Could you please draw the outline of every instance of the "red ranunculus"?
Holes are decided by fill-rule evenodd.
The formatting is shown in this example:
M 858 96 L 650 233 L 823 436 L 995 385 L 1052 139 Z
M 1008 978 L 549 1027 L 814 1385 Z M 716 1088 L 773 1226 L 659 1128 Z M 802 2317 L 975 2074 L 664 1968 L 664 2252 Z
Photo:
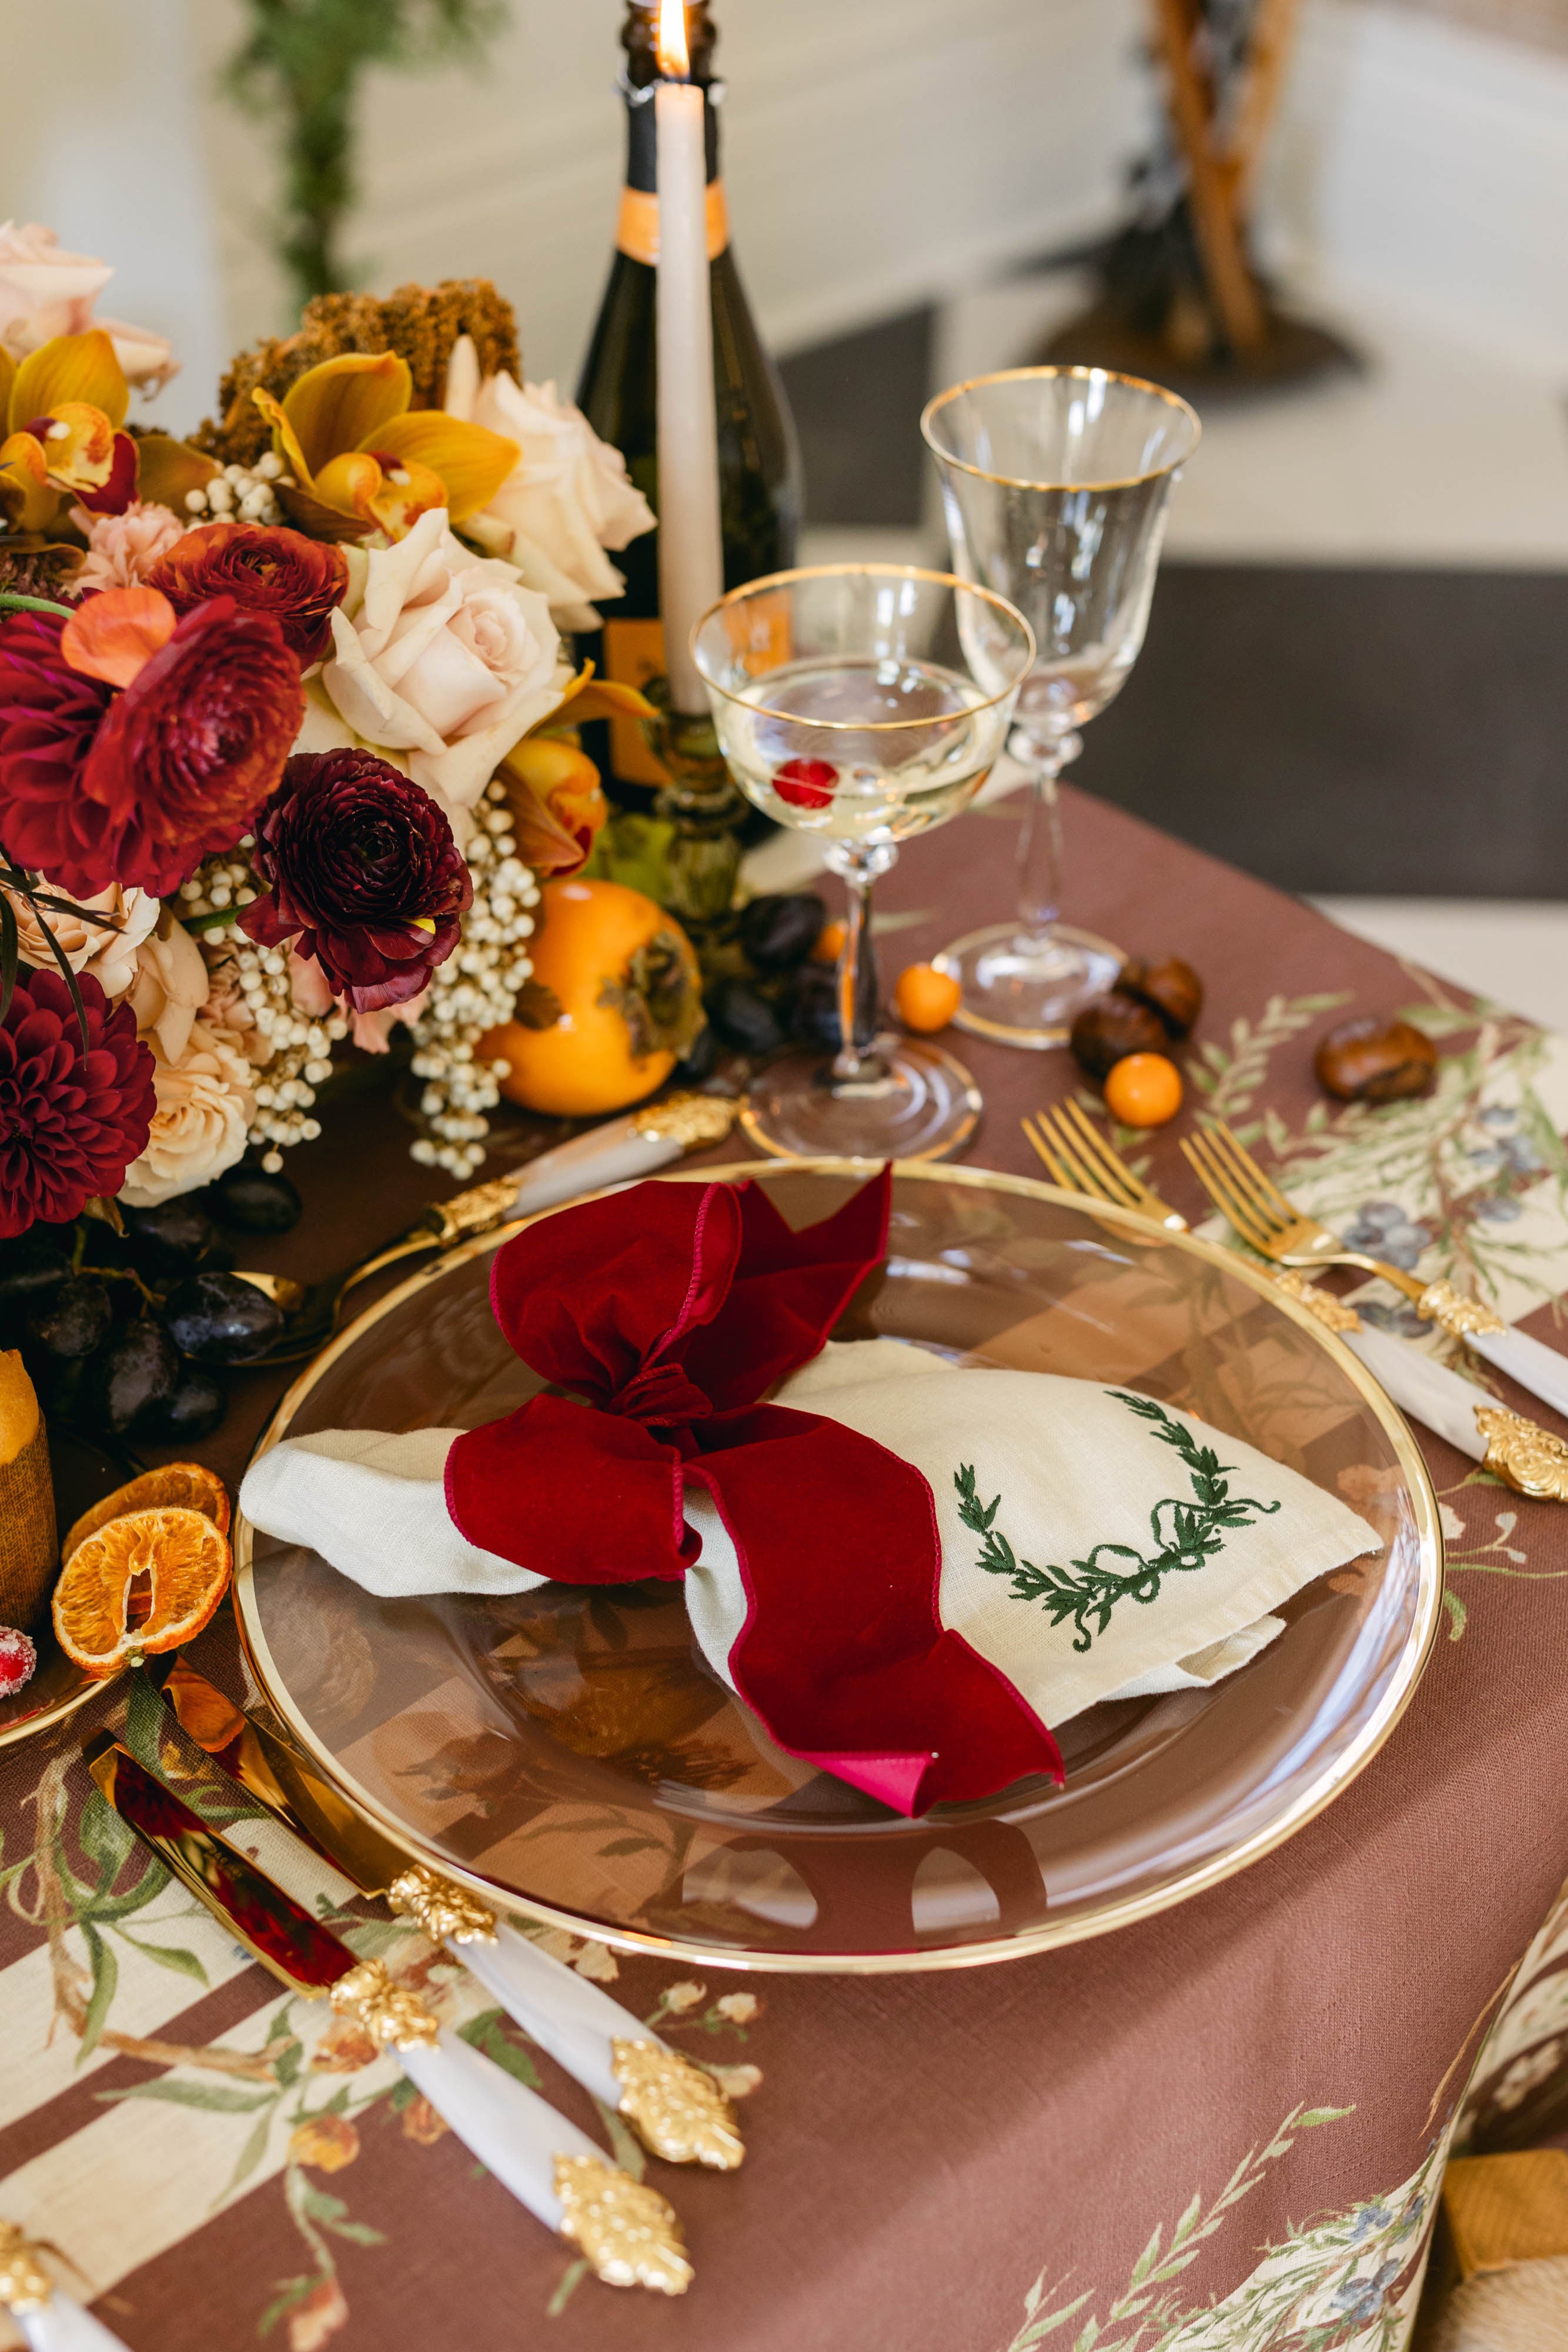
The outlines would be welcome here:
M 12 857 L 42 872 L 69 895 L 88 896 L 115 882 L 165 896 L 189 876 L 205 855 L 234 845 L 277 780 L 303 714 L 304 695 L 298 661 L 274 619 L 220 598 L 191 611 L 120 693 L 72 669 L 59 643 L 65 622 L 56 615 L 18 614 L 0 619 L 0 841 Z
M 38 1219 L 59 1223 L 78 1215 L 89 1199 L 118 1192 L 128 1168 L 148 1143 L 154 1106 L 154 1058 L 150 1049 L 138 1041 L 135 1016 L 128 1002 L 110 1009 L 101 985 L 89 973 L 78 978 L 89 1037 L 86 1053 L 68 986 L 54 971 L 22 970 L 0 1033 L 0 1237 L 14 1237 Z
M 270 893 L 245 908 L 239 927 L 267 946 L 294 939 L 299 955 L 318 960 L 331 986 L 359 1013 L 404 1003 L 419 993 L 458 941 L 461 914 L 472 901 L 472 879 L 444 814 L 431 795 L 371 751 L 348 749 L 289 759 L 280 783 L 256 823 L 253 870 Z
M 221 520 L 186 532 L 146 575 L 146 584 L 160 591 L 181 614 L 217 596 L 230 596 L 241 608 L 271 614 L 304 667 L 320 659 L 330 645 L 330 614 L 347 591 L 350 569 L 340 546 L 315 541 L 290 529 Z

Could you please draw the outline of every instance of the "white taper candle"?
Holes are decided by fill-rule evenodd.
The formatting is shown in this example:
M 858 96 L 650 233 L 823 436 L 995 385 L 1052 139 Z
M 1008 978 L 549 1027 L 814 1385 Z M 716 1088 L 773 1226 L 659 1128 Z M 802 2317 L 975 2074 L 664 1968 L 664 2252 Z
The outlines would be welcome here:
M 657 284 L 658 427 L 657 431 L 660 590 L 666 669 L 674 709 L 699 715 L 708 708 L 706 694 L 689 651 L 693 625 L 722 592 L 723 570 L 706 202 L 706 108 L 703 89 L 683 80 L 661 80 L 654 92 L 660 237 Z M 666 0 L 661 21 L 660 62 L 664 72 L 689 71 L 683 0 Z

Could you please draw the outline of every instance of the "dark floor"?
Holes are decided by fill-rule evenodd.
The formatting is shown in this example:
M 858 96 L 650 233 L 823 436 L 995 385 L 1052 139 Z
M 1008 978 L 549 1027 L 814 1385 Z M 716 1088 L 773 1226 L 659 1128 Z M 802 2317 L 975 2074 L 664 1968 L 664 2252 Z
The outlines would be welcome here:
M 1493 898 L 1568 898 L 1568 574 L 1172 563 L 1163 567 L 1145 650 L 1119 701 L 1090 728 L 1073 781 L 1263 877 L 1297 892 Z M 790 359 L 784 373 L 801 435 L 811 522 L 911 528 L 922 520 L 925 461 L 915 424 L 930 386 L 932 314 L 921 311 Z

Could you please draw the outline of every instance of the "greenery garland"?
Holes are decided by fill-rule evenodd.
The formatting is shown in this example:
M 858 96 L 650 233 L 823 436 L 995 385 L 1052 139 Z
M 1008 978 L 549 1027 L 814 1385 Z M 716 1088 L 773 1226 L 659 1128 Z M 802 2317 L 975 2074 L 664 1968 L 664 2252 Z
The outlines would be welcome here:
M 419 71 L 456 58 L 477 63 L 485 43 L 507 21 L 507 0 L 245 0 L 252 28 L 223 71 L 223 87 L 235 103 L 281 121 L 285 179 L 278 229 L 278 253 L 290 276 L 297 307 L 317 295 L 347 290 L 353 279 L 340 246 L 346 215 L 356 196 L 354 157 L 356 97 L 362 75 L 371 66 Z

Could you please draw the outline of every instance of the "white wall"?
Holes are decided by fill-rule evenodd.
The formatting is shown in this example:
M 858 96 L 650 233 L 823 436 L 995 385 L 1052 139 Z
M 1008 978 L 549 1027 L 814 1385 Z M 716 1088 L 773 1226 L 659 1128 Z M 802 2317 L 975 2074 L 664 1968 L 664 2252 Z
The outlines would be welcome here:
M 787 350 L 908 303 L 965 289 L 1014 260 L 1051 250 L 1111 225 L 1150 99 L 1138 51 L 1143 0 L 714 0 L 727 78 L 727 163 L 738 252 L 767 332 Z M 1486 351 L 1568 371 L 1568 58 L 1437 21 L 1381 0 L 1308 0 L 1267 183 L 1270 249 L 1297 276 L 1424 308 Z M 186 362 L 160 412 L 183 425 L 209 407 L 216 373 L 235 345 L 286 322 L 286 297 L 264 236 L 276 178 L 268 128 L 246 123 L 214 98 L 214 71 L 244 29 L 236 0 L 0 0 L 6 68 L 0 211 L 42 218 L 120 267 L 105 306 L 172 334 Z M 365 94 L 361 150 L 365 198 L 350 242 L 377 286 L 462 274 L 492 275 L 517 304 L 529 373 L 572 380 L 601 285 L 612 233 L 623 131 L 613 80 L 622 0 L 513 0 L 513 23 L 482 76 L 377 77 Z
M 964 282 L 967 276 L 1103 228 L 1114 216 L 1126 161 L 1137 142 L 1141 100 L 1135 57 L 1135 0 L 716 0 L 720 62 L 730 89 L 724 113 L 726 167 L 737 249 L 749 289 L 773 342 L 789 349 Z M 387 73 L 367 89 L 361 156 L 366 205 L 352 242 L 382 289 L 408 276 L 490 275 L 517 304 L 529 373 L 573 378 L 608 266 L 624 146 L 623 110 L 612 87 L 620 64 L 621 0 L 513 0 L 512 23 L 481 79 L 455 70 L 416 82 Z M 212 147 L 232 317 L 245 336 L 274 326 L 281 295 L 252 234 L 267 159 L 255 137 L 225 127 Z M 209 63 L 231 45 L 239 17 L 233 0 L 202 0 L 201 42 Z
M 168 335 L 185 363 L 181 376 L 138 418 L 185 428 L 210 408 L 215 379 L 230 351 L 219 286 L 219 268 L 196 68 L 191 58 L 186 0 L 0 0 L 5 126 L 0 141 L 0 219 L 39 220 L 56 228 L 64 246 L 114 261 L 117 274 L 101 299 L 102 310 Z
M 1381 298 L 1509 365 L 1561 376 L 1568 367 L 1568 56 L 1367 0 L 1307 0 L 1264 189 L 1271 248 L 1293 278 L 1359 298 Z

